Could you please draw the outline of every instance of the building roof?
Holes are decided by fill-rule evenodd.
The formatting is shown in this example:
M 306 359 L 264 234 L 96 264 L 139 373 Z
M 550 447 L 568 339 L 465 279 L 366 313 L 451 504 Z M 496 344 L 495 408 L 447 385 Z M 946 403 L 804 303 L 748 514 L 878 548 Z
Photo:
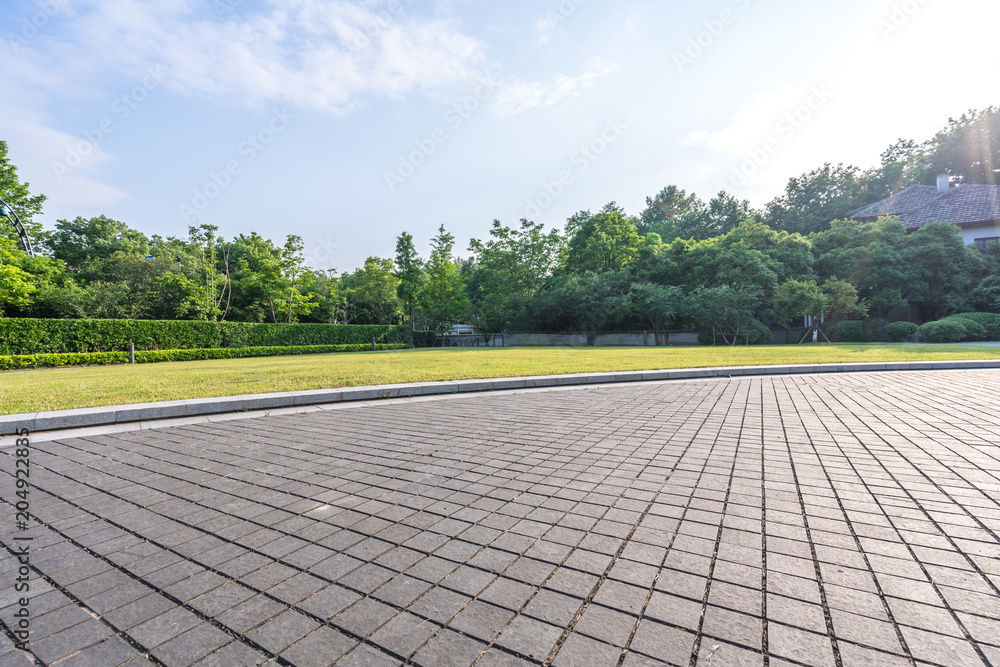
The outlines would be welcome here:
M 964 184 L 950 189 L 945 193 L 940 193 L 936 187 L 923 185 L 911 186 L 888 198 L 848 214 L 850 219 L 869 220 L 884 216 L 898 216 L 908 230 L 920 228 L 932 220 L 951 223 L 962 226 L 1000 221 L 1000 186 L 971 184 Z

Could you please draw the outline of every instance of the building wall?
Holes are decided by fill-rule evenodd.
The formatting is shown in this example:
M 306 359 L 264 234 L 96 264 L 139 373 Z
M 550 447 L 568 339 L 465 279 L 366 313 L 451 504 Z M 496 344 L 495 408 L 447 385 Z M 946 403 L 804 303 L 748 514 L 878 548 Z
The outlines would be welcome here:
M 964 241 L 968 245 L 974 244 L 976 239 L 996 237 L 1000 237 L 1000 223 L 993 223 L 985 225 L 967 226 L 960 228 Z

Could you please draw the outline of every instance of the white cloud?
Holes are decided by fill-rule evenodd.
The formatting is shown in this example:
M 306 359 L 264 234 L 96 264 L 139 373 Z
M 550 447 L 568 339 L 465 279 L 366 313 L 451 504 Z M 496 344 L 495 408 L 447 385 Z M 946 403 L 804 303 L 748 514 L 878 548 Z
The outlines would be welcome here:
M 119 203 L 130 196 L 120 189 L 102 183 L 88 176 L 96 165 L 113 159 L 110 154 L 86 140 L 19 118 L 19 114 L 8 109 L 0 108 L 0 125 L 8 132 L 7 139 L 11 159 L 18 166 L 20 178 L 29 182 L 32 194 L 45 193 L 50 200 L 57 200 L 62 207 L 99 208 Z M 65 167 L 69 153 L 86 153 L 77 167 L 68 169 L 56 169 L 56 163 Z
M 269 9 L 256 13 L 243 12 L 243 4 L 230 2 L 234 7 L 218 16 L 209 10 L 213 4 L 170 0 L 139 2 L 135 0 L 94 0 L 63 24 L 64 34 L 72 35 L 72 42 L 59 44 L 33 44 L 32 59 L 46 62 L 46 70 L 71 73 L 119 71 L 134 76 L 152 65 L 164 66 L 171 74 L 166 86 L 182 94 L 250 106 L 279 103 L 339 112 L 352 108 L 365 96 L 397 97 L 414 90 L 428 90 L 459 85 L 475 80 L 485 59 L 483 42 L 463 34 L 452 20 L 409 15 L 403 3 L 304 0 L 282 3 L 275 1 Z
M 574 77 L 559 73 L 549 81 L 528 81 L 518 78 L 513 78 L 504 82 L 494 101 L 493 111 L 504 118 L 534 109 L 551 107 L 567 98 L 577 96 L 585 89 L 595 84 L 598 79 L 617 70 L 617 65 L 598 63 L 594 68 Z

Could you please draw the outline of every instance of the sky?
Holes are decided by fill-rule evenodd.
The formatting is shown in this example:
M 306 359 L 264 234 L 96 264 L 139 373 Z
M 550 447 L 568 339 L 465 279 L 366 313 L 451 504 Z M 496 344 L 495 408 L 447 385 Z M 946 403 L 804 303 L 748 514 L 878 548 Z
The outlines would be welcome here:
M 788 179 L 832 161 L 874 167 L 882 151 L 900 138 L 926 140 L 966 110 L 1000 104 L 992 77 L 1000 61 L 995 32 L 1000 9 L 995 0 L 842 0 L 836 4 L 782 0 L 507 0 L 498 3 L 481 0 L 5 0 L 0 7 L 0 24 L 7 30 L 0 52 L 0 138 L 33 193 L 47 195 L 42 223 L 105 214 L 149 235 L 186 237 L 189 225 L 215 224 L 226 237 L 256 231 L 281 243 L 289 233 L 303 237 L 305 262 L 318 269 L 354 270 L 370 256 L 393 257 L 396 236 L 408 230 L 424 255 L 441 224 L 456 237 L 456 251 L 466 254 L 469 238 L 485 238 L 494 219 L 513 225 L 523 217 L 560 229 L 570 215 L 615 201 L 630 214 L 640 214 L 647 198 L 673 183 L 707 200 L 722 189 L 759 207 L 781 193 Z

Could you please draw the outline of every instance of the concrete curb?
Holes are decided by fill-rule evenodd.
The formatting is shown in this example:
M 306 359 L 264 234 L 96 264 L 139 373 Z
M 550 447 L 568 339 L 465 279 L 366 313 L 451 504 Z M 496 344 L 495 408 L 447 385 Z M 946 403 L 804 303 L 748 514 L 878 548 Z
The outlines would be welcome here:
M 683 380 L 728 377 L 826 373 L 986 369 L 1000 369 L 1000 360 L 958 361 L 752 366 L 617 372 L 400 384 L 197 399 L 8 415 L 0 416 L 0 435 L 12 434 L 25 428 L 33 432 L 150 421 L 174 418 L 321 405 L 386 398 L 411 397 L 519 389 L 655 381 Z

